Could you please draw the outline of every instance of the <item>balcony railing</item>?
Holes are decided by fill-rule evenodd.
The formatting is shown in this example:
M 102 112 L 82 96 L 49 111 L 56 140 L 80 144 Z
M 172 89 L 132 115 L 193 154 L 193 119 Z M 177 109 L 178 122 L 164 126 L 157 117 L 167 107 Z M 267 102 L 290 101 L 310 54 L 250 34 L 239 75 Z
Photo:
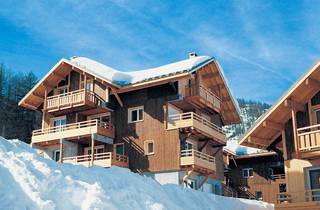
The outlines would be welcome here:
M 202 135 L 207 135 L 212 138 L 218 139 L 220 141 L 225 142 L 226 140 L 226 136 L 222 129 L 207 119 L 199 115 L 192 112 L 188 112 L 188 113 L 177 114 L 171 115 L 168 116 L 168 123 L 167 128 L 168 130 L 182 128 L 188 128 L 188 127 L 197 129 Z
M 271 178 L 274 180 L 280 180 L 285 179 L 285 174 L 273 174 L 275 175 L 271 175 Z
M 100 134 L 100 135 L 109 137 L 110 138 L 114 138 L 114 126 L 110 123 L 105 123 L 98 120 L 87 120 L 89 121 L 85 121 L 58 126 L 52 127 L 36 130 L 33 131 L 32 136 L 32 143 L 36 143 L 39 142 L 59 139 L 64 138 L 69 138 L 87 135 L 94 133 Z
M 220 98 L 213 93 L 209 90 L 201 85 L 191 84 L 193 85 L 187 85 L 186 88 L 186 97 L 195 96 L 199 96 L 204 100 L 207 105 L 207 102 L 210 106 L 219 110 L 221 109 L 221 102 Z
M 74 91 L 57 95 L 51 96 L 47 98 L 46 103 L 45 110 L 49 111 L 50 112 L 58 110 L 65 109 L 73 107 L 85 105 L 94 106 L 98 106 L 102 107 L 105 106 L 105 101 L 98 96 L 98 95 L 91 91 L 84 89 Z
M 303 202 L 307 202 L 320 201 L 320 189 L 309 189 L 300 192 L 290 193 L 284 192 L 286 193 L 281 193 L 277 194 L 277 202 L 280 203 L 290 203 Z
M 312 151 L 315 150 L 319 150 L 320 148 L 320 124 L 316 125 L 301 128 L 297 129 L 298 135 L 299 150 L 302 152 Z
M 215 171 L 216 170 L 215 159 L 214 157 L 196 150 L 191 149 L 189 150 L 182 150 L 181 153 L 180 158 L 180 162 L 181 166 L 194 166 L 199 167 L 213 171 Z
M 94 154 L 93 166 L 94 165 L 95 165 L 103 167 L 110 167 L 114 165 L 122 167 L 128 167 L 128 157 L 124 155 L 116 154 L 111 152 L 107 152 L 105 153 L 100 153 Z M 92 156 L 90 154 L 88 155 L 84 155 L 68 157 L 63 158 L 63 162 L 66 163 L 71 163 L 77 165 L 91 166 L 92 161 L 91 160 Z

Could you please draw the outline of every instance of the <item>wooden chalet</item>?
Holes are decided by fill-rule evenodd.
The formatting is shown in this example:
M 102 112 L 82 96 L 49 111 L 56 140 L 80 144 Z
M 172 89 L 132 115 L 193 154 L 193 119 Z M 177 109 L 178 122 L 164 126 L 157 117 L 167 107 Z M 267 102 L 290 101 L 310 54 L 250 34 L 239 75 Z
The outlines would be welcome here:
M 320 209 L 320 124 L 320 61 L 309 70 L 274 104 L 252 127 L 241 139 L 240 144 L 248 146 L 266 149 L 275 151 L 283 156 L 285 169 L 286 192 L 278 193 L 276 209 Z
M 228 169 L 225 173 L 225 183 L 229 192 L 234 192 L 230 195 L 236 195 L 236 197 L 250 199 L 261 200 L 270 203 L 277 203 L 277 196 L 278 194 L 286 191 L 286 186 L 284 170 L 284 165 L 283 160 L 281 156 L 274 152 L 262 152 L 258 153 L 243 155 L 235 155 L 228 165 Z
M 32 144 L 57 161 L 89 166 L 96 165 L 104 167 L 118 166 L 127 167 L 134 171 L 151 176 L 161 183 L 183 184 L 188 187 L 215 192 L 219 191 L 215 185 L 220 183 L 223 177 L 223 169 L 222 148 L 226 143 L 226 136 L 222 129 L 223 125 L 240 123 L 240 118 L 237 110 L 237 106 L 227 86 L 219 65 L 214 58 L 192 54 L 188 59 L 152 69 L 137 71 L 119 71 L 87 58 L 75 57 L 59 61 L 20 102 L 21 106 L 34 110 L 42 111 L 43 115 L 42 128 L 33 131 Z

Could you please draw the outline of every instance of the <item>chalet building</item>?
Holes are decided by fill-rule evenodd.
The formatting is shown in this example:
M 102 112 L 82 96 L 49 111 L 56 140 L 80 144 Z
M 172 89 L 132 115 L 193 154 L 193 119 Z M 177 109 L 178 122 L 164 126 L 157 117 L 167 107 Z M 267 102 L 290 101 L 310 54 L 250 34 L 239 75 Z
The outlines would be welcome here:
M 285 192 L 286 188 L 286 184 L 285 180 L 283 160 L 281 156 L 274 152 L 262 152 L 258 153 L 243 155 L 236 155 L 233 161 L 230 161 L 228 167 L 229 168 L 225 175 L 226 185 L 237 193 L 237 197 L 249 199 L 261 200 L 270 203 L 277 203 L 277 195 L 280 193 Z
M 318 62 L 307 72 L 258 120 L 240 140 L 240 144 L 242 145 L 266 149 L 275 151 L 283 156 L 284 160 L 286 192 L 278 192 L 276 210 L 311 209 L 320 209 L 320 123 L 320 62 Z
M 42 129 L 33 131 L 31 144 L 56 161 L 90 166 L 95 165 L 105 167 L 117 166 L 129 168 L 133 171 L 152 177 L 162 184 L 167 183 L 179 184 L 192 188 L 221 194 L 221 184 L 224 166 L 222 152 L 222 148 L 226 143 L 226 136 L 221 127 L 225 125 L 240 123 L 240 119 L 237 107 L 225 81 L 219 65 L 215 59 L 207 56 L 197 56 L 194 52 L 185 60 L 151 69 L 136 71 L 119 71 L 84 57 L 76 57 L 60 60 L 18 104 L 22 106 L 34 110 L 43 111 Z

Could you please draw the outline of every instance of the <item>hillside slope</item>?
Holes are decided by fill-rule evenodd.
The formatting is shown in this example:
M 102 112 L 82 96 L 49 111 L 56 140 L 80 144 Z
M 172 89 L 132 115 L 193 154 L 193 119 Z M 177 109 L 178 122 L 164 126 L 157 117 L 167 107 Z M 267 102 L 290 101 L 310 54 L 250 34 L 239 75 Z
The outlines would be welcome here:
M 233 210 L 272 210 L 274 205 L 256 201 L 223 197 L 182 188 L 175 185 L 160 185 L 150 178 L 144 177 L 133 173 L 126 169 L 115 167 L 108 169 L 96 167 L 88 168 L 81 166 L 75 166 L 67 164 L 59 164 L 51 160 L 43 158 L 37 155 L 35 151 L 26 144 L 17 140 L 8 141 L 0 137 L 0 209 L 43 209 L 47 210 L 56 209 L 151 209 L 157 210 L 160 209 L 192 209 Z

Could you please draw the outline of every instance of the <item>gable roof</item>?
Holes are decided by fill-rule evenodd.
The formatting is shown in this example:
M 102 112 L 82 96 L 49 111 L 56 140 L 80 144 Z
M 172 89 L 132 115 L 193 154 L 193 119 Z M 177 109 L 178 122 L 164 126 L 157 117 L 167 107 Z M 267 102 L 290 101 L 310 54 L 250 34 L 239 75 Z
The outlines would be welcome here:
M 281 134 L 284 125 L 291 117 L 291 109 L 290 107 L 294 106 L 295 108 L 300 107 L 300 109 L 304 107 L 308 100 L 314 96 L 320 89 L 320 81 L 318 80 L 320 77 L 320 61 L 313 65 L 310 69 L 297 80 L 289 89 L 267 112 L 257 119 L 255 123 L 241 138 L 239 144 L 247 146 L 256 147 L 265 149 L 277 139 Z M 280 148 L 283 145 L 279 145 Z
M 146 87 L 149 85 L 155 85 L 161 82 L 163 83 L 168 82 L 172 79 L 176 79 L 187 76 L 205 66 L 209 65 L 212 71 L 217 72 L 216 77 L 220 80 L 225 93 L 225 101 L 222 101 L 222 106 L 227 108 L 228 113 L 223 113 L 226 117 L 227 124 L 237 123 L 241 122 L 238 104 L 234 99 L 228 85 L 221 67 L 213 57 L 205 56 L 195 56 L 188 59 L 173 63 L 154 68 L 137 71 L 120 71 L 88 58 L 82 57 L 73 57 L 69 60 L 65 59 L 61 59 L 29 92 L 19 103 L 19 105 L 35 110 L 43 103 L 46 84 L 50 86 L 57 83 L 72 70 L 88 74 L 92 76 L 101 82 L 107 84 L 113 89 L 115 93 L 120 93 L 142 88 Z

